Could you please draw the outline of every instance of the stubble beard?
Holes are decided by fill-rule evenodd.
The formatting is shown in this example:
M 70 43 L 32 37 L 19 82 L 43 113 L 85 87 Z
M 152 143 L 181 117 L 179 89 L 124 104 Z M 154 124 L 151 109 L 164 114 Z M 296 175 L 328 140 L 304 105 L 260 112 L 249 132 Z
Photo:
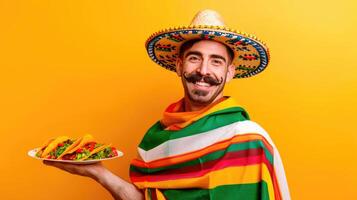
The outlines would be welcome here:
M 183 83 L 186 96 L 188 97 L 191 102 L 192 103 L 198 105 L 208 105 L 212 103 L 223 90 L 224 88 L 227 75 L 226 75 L 223 80 L 221 84 L 214 87 L 219 87 L 214 90 L 216 90 L 213 94 L 209 99 L 206 99 L 205 96 L 209 95 L 210 92 L 204 91 L 205 90 L 194 89 L 190 91 L 189 92 L 188 85 L 189 84 L 183 77 L 182 79 L 182 83 Z

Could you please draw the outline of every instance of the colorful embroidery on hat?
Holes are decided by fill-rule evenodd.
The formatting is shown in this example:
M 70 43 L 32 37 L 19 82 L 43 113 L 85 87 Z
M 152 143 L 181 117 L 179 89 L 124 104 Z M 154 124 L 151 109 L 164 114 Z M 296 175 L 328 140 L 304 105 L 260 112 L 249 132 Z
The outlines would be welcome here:
M 159 51 L 170 52 L 176 49 L 176 46 L 172 46 L 171 44 L 164 45 L 166 44 L 156 44 L 155 46 L 155 50 Z
M 199 36 L 203 39 L 207 39 L 205 40 L 212 39 L 216 36 L 207 34 L 202 34 Z
M 173 54 L 175 55 L 168 55 L 162 56 L 164 55 L 159 55 L 160 60 L 159 58 L 159 60 L 164 63 L 170 62 L 171 63 L 175 63 L 177 58 L 177 54 Z
M 246 54 L 242 55 L 239 55 L 238 59 L 239 58 L 240 59 L 252 61 L 250 60 L 258 60 L 259 58 L 260 57 L 256 54 Z
M 247 52 L 251 50 L 245 46 L 242 47 L 237 47 L 235 48 L 239 51 L 242 51 Z
M 234 38 L 236 39 L 231 39 L 226 41 L 226 43 L 236 46 L 241 45 L 241 46 L 245 46 L 248 45 L 247 42 L 244 41 L 244 38 Z
M 206 30 L 198 29 L 185 29 L 161 33 L 156 35 L 147 41 L 147 51 L 152 60 L 164 68 L 172 71 L 176 71 L 176 60 L 178 56 L 178 51 L 182 43 L 188 40 L 195 39 L 210 39 L 224 43 L 235 51 L 235 59 L 233 63 L 236 67 L 236 73 L 234 78 L 244 78 L 256 75 L 265 69 L 269 61 L 268 53 L 264 46 L 252 39 L 240 34 L 214 30 L 207 28 Z
M 248 67 L 245 65 L 240 65 L 236 67 L 236 70 L 244 70 L 249 72 L 256 69 L 255 68 L 254 66 L 248 66 Z
M 181 42 L 185 40 L 185 38 L 184 38 L 178 33 L 174 33 L 172 34 L 168 34 L 170 35 L 166 38 L 168 39 L 175 42 Z

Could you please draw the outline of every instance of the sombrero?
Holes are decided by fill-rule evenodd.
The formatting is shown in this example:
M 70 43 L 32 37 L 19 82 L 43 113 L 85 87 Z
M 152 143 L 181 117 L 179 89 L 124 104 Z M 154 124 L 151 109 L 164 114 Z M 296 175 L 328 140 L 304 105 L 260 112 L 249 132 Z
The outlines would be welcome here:
M 204 10 L 197 13 L 189 26 L 181 26 L 162 30 L 151 35 L 146 42 L 146 48 L 149 56 L 154 62 L 167 69 L 172 71 L 176 71 L 176 60 L 178 57 L 180 47 L 185 41 L 196 39 L 206 39 L 220 42 L 226 45 L 232 49 L 234 53 L 233 66 L 234 64 L 236 70 L 234 78 L 246 78 L 257 74 L 263 71 L 267 67 L 269 60 L 269 52 L 265 43 L 258 39 L 256 36 L 231 29 L 226 27 L 222 19 L 218 13 L 212 10 Z

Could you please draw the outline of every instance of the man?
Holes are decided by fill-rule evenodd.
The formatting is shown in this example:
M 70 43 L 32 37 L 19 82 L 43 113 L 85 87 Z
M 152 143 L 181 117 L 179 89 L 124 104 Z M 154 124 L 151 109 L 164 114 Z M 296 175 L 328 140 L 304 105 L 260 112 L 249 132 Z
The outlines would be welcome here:
M 181 27 L 156 33 L 148 39 L 146 45 L 150 58 L 163 67 L 176 72 L 181 79 L 185 94 L 184 98 L 170 105 L 165 111 L 161 120 L 152 126 L 145 135 L 139 145 L 139 158 L 133 160 L 130 167 L 130 173 L 131 183 L 124 181 L 99 164 L 81 166 L 51 162 L 45 163 L 62 169 L 74 174 L 91 177 L 102 185 L 112 194 L 115 199 L 186 199 L 278 199 L 289 200 L 290 196 L 282 163 L 278 151 L 267 133 L 256 123 L 249 120 L 248 113 L 231 98 L 223 95 L 224 85 L 234 78 L 243 78 L 252 76 L 262 71 L 268 64 L 268 51 L 264 44 L 254 37 L 228 29 L 224 25 L 220 17 L 215 11 L 205 10 L 197 14 L 189 27 Z

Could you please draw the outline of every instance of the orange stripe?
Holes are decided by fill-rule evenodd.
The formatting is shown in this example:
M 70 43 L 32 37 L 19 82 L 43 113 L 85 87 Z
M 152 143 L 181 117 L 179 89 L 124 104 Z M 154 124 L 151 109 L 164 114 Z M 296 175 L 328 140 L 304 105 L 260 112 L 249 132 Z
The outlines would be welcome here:
M 171 180 L 156 182 L 149 182 L 145 181 L 141 182 L 135 182 L 134 184 L 139 188 L 153 188 L 166 189 L 189 188 L 196 188 L 211 189 L 219 186 L 233 184 L 243 184 L 256 183 L 262 180 L 266 182 L 268 190 L 270 200 L 280 200 L 280 198 L 274 198 L 277 196 L 275 194 L 277 191 L 272 181 L 272 178 L 266 165 L 263 162 L 262 164 L 252 165 L 249 166 L 231 167 L 216 171 L 212 171 L 204 176 L 196 178 L 191 178 L 176 180 Z M 227 176 L 227 174 L 237 174 L 237 176 Z
M 230 145 L 234 143 L 245 142 L 253 140 L 261 140 L 272 155 L 273 155 L 273 149 L 272 147 L 266 140 L 262 135 L 252 133 L 252 134 L 237 135 L 232 138 L 225 140 L 219 142 L 206 147 L 202 149 L 187 153 L 170 157 L 168 157 L 149 162 L 145 163 L 144 161 L 137 159 L 132 160 L 132 164 L 139 167 L 150 168 L 164 167 L 167 166 L 183 162 L 188 160 L 192 160 L 215 151 L 227 148 Z
M 155 182 L 150 182 L 146 181 L 133 183 L 140 189 L 145 188 L 175 189 L 180 188 L 198 188 L 211 189 L 221 185 L 238 184 L 256 183 L 262 180 L 264 180 L 267 184 L 269 195 L 269 199 L 274 200 L 275 193 L 275 189 L 272 180 L 272 178 L 266 165 L 263 162 L 262 164 L 252 165 L 249 166 L 229 167 L 217 171 L 213 171 L 201 177 L 193 178 L 179 179 Z M 236 176 L 227 176 L 227 174 L 236 174 Z
M 222 97 L 222 98 L 213 103 L 205 108 L 198 111 L 184 112 L 176 112 L 182 108 L 179 107 L 183 106 L 183 99 L 169 106 L 169 108 L 164 112 L 162 121 L 160 122 L 167 128 L 164 130 L 179 130 L 191 124 L 201 118 L 217 111 L 232 107 L 240 107 L 233 98 L 229 97 L 231 98 Z M 173 111 L 169 111 L 167 110 L 172 110 Z

